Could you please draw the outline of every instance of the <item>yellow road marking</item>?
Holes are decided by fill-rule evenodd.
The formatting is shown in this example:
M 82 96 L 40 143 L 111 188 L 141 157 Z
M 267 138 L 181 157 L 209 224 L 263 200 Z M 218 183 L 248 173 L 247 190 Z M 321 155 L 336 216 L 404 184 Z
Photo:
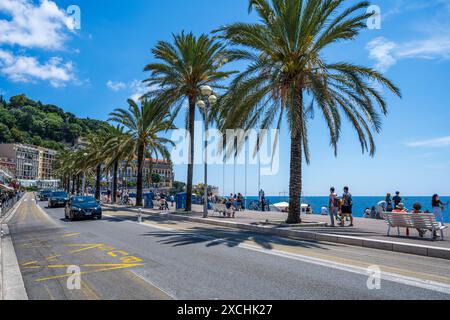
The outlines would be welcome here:
M 24 263 L 23 262 L 22 266 L 27 266 L 38 263 L 38 261 L 32 261 Z
M 72 234 L 66 234 L 62 236 L 64 237 L 74 237 L 79 235 L 82 233 L 70 233 Z
M 127 256 L 130 254 L 128 253 L 127 252 L 118 250 L 119 251 L 112 251 L 108 252 L 108 255 L 115 258 L 116 256 L 117 258 L 118 254 L 122 255 L 123 256 Z
M 74 245 L 67 245 L 70 247 L 82 247 L 84 248 L 69 251 L 69 253 L 77 253 L 94 249 L 99 248 L 105 245 L 103 244 L 76 244 Z
M 130 265 L 123 265 L 112 268 L 104 268 L 96 270 L 81 272 L 80 275 L 84 275 L 89 274 L 103 272 L 118 270 L 136 267 L 138 266 L 142 266 L 145 264 L 132 264 Z M 62 274 L 64 275 L 50 276 L 52 277 L 41 278 L 34 280 L 37 282 L 41 282 L 65 278 L 72 276 L 74 274 Z
M 59 255 L 56 255 L 45 258 L 45 260 L 54 260 L 62 256 L 58 254 Z
M 135 263 L 111 263 L 109 264 L 82 264 L 78 266 L 83 267 L 92 268 L 99 267 L 112 267 L 129 266 L 133 266 L 137 264 Z M 69 267 L 73 265 L 49 265 L 47 266 L 43 266 L 44 268 L 59 269 L 64 268 L 64 269 Z

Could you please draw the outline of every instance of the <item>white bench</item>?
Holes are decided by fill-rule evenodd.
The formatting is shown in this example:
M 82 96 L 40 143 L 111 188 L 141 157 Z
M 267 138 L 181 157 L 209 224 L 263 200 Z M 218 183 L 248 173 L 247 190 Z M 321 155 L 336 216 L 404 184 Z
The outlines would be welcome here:
M 384 219 L 387 222 L 388 226 L 387 236 L 391 236 L 390 235 L 391 228 L 397 228 L 398 236 L 400 236 L 400 228 L 407 228 L 423 230 L 432 230 L 432 240 L 434 240 L 434 235 L 437 231 L 441 233 L 441 240 L 444 240 L 444 231 L 448 226 L 442 226 L 441 223 L 437 222 L 434 214 L 427 214 L 423 213 L 419 214 L 407 213 L 398 213 L 386 212 L 383 213 Z
M 224 204 L 214 204 L 213 207 L 213 214 L 216 213 L 220 214 L 221 215 L 229 215 L 233 214 L 233 209 L 227 209 L 226 205 Z

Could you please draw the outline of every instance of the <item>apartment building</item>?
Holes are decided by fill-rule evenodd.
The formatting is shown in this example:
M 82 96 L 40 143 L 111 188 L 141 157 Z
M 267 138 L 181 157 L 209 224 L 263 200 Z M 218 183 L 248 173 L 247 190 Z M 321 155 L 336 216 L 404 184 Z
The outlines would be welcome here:
M 150 159 L 146 158 L 143 170 L 143 175 L 145 182 L 149 183 L 150 171 L 150 166 L 152 169 L 152 174 L 158 174 L 162 180 L 154 186 L 160 189 L 170 189 L 173 187 L 174 175 L 173 170 L 173 166 L 172 162 L 163 160 Z M 133 161 L 133 164 L 129 166 L 124 170 L 119 168 L 119 176 L 123 178 L 129 182 L 136 182 L 137 172 L 137 161 Z M 150 160 L 152 162 L 150 165 Z
M 55 179 L 54 175 L 53 174 L 53 164 L 55 160 L 57 154 L 58 153 L 54 150 L 38 147 L 39 153 L 39 170 L 38 179 L 41 180 L 51 180 Z
M 13 172 L 16 179 L 29 181 L 36 180 L 50 180 L 54 179 L 53 172 L 53 165 L 56 155 L 56 151 L 36 146 L 19 144 L 0 144 L 0 159 L 2 159 L 1 164 L 8 167 L 9 171 Z

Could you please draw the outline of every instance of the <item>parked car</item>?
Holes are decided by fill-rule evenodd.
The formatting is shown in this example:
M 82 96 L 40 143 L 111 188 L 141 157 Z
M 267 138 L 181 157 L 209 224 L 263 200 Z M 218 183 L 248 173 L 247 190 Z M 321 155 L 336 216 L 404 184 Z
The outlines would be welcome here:
M 102 209 L 100 204 L 94 197 L 84 196 L 76 196 L 71 198 L 65 208 L 65 218 L 72 221 L 79 218 L 102 219 Z
M 56 191 L 52 192 L 48 199 L 48 208 L 65 207 L 66 205 L 69 201 L 69 196 L 67 192 L 59 191 Z
M 48 201 L 50 196 L 51 196 L 52 192 L 52 190 L 42 190 L 39 194 L 38 196 L 40 201 Z

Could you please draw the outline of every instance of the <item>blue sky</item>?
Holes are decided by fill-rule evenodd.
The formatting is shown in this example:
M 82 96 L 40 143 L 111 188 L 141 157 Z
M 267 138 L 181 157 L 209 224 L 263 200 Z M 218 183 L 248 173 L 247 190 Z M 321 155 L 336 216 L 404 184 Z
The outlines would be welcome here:
M 169 40 L 172 34 L 184 30 L 196 33 L 208 32 L 219 26 L 238 21 L 255 21 L 255 16 L 247 14 L 247 1 L 241 0 L 171 0 L 167 1 L 81 0 L 60 1 L 0 0 L 0 91 L 8 97 L 24 92 L 31 98 L 58 105 L 82 117 L 105 119 L 115 107 L 125 107 L 127 98 L 143 92 L 140 81 L 144 79 L 143 67 L 152 60 L 150 50 L 158 40 Z M 381 7 L 382 26 L 380 30 L 365 30 L 355 42 L 338 44 L 324 52 L 328 61 L 348 61 L 374 67 L 383 72 L 402 89 L 403 100 L 387 95 L 390 113 L 384 123 L 382 133 L 376 137 L 378 149 L 374 158 L 362 154 L 355 134 L 348 125 L 344 126 L 337 159 L 332 154 L 323 120 L 319 115 L 311 122 L 310 137 L 312 164 L 304 169 L 304 195 L 324 195 L 332 184 L 340 189 L 347 184 L 355 195 L 379 195 L 398 190 L 410 195 L 450 194 L 450 89 L 450 5 L 448 0 L 380 0 L 371 2 Z M 281 134 L 280 150 L 281 158 L 280 172 L 274 176 L 262 177 L 262 186 L 268 194 L 276 195 L 288 189 L 289 174 L 288 170 L 289 140 L 285 128 Z M 81 8 L 81 29 L 70 31 L 71 23 L 64 12 L 67 7 L 74 4 Z M 249 166 L 248 171 L 248 194 L 257 194 L 257 166 Z M 222 167 L 210 166 L 211 183 L 222 187 Z M 226 193 L 233 192 L 233 165 L 226 166 Z M 237 192 L 244 192 L 244 166 L 237 166 Z M 183 181 L 186 177 L 186 167 L 175 166 L 176 179 Z M 203 178 L 201 166 L 196 166 L 194 182 L 201 182 Z M 176 123 L 183 127 L 183 116 Z

